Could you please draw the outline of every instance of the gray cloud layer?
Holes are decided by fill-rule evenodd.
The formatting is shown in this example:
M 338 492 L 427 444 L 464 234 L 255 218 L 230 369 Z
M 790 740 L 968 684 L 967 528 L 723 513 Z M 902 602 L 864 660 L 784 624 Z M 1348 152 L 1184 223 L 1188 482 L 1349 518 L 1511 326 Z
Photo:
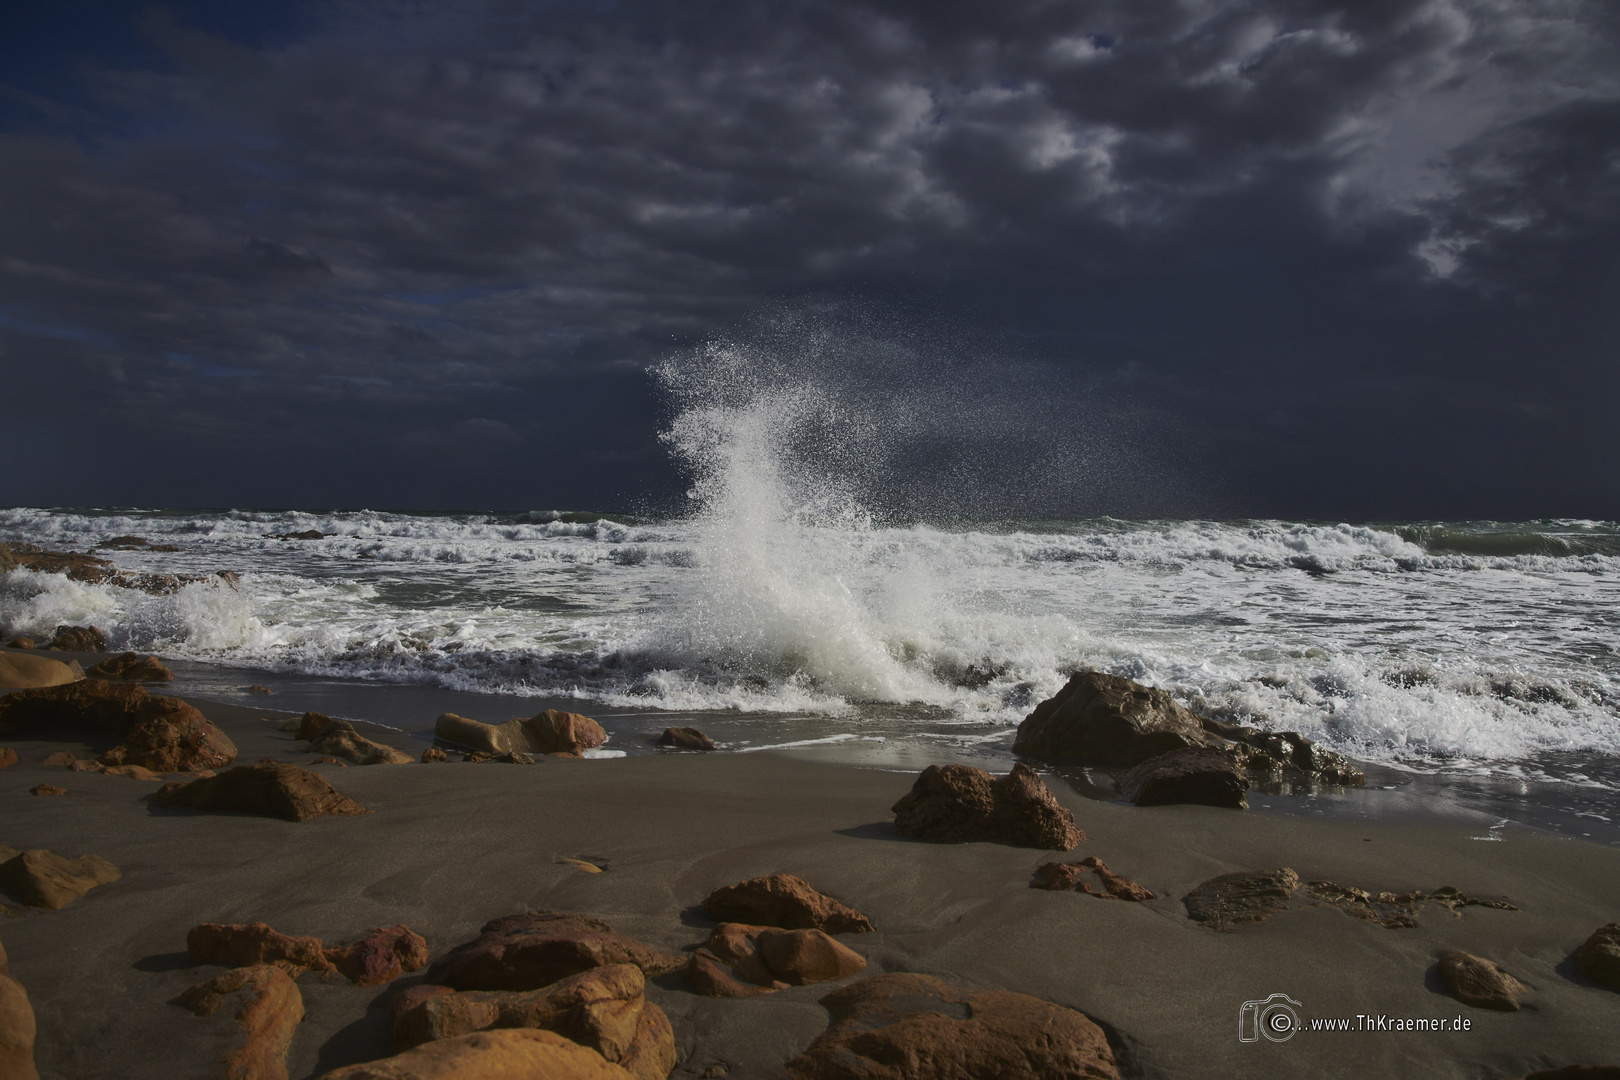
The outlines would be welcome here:
M 1111 403 L 1149 470 L 1116 470 L 1090 494 L 1066 484 L 1057 511 L 1416 515 L 1620 514 L 1620 456 L 1605 434 L 1617 401 L 1616 207 L 1620 186 L 1620 61 L 1613 5 L 1562 0 L 1186 3 L 523 5 L 337 4 L 315 10 L 291 43 L 256 51 L 154 15 L 142 29 L 172 58 L 167 68 L 93 72 L 94 121 L 41 101 L 38 124 L 0 133 L 0 362 L 25 409 L 16 432 L 65 466 L 61 476 L 7 481 L 0 500 L 509 506 L 614 502 L 671 485 L 644 365 L 773 309 L 859 297 L 864 310 L 894 304 L 894 327 L 943 315 L 988 363 L 1042 364 L 1054 394 Z

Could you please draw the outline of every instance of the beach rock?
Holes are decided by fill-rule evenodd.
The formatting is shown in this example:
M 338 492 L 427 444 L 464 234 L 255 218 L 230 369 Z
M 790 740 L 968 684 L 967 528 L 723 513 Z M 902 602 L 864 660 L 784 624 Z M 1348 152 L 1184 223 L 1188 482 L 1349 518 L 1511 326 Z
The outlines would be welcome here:
M 327 961 L 356 986 L 371 986 L 392 982 L 403 974 L 427 966 L 428 952 L 424 938 L 403 925 L 376 929 L 360 941 L 348 946 L 324 948 L 323 954 Z
M 1251 727 L 1205 717 L 1200 720 L 1206 732 L 1231 742 L 1241 765 L 1249 770 L 1302 778 L 1313 783 L 1342 786 L 1359 786 L 1365 783 L 1365 775 L 1343 756 L 1325 749 L 1296 732 L 1267 732 Z
M 97 887 L 119 880 L 123 875 L 114 865 L 99 856 L 88 854 L 70 860 L 43 849 L 32 849 L 15 854 L 0 865 L 0 885 L 26 905 L 58 910 Z
M 21 636 L 7 642 L 7 647 L 15 649 L 31 650 L 36 647 L 36 643 L 31 637 Z
M 309 763 L 310 765 L 321 764 L 333 765 L 340 767 L 348 767 L 348 762 L 332 756 L 322 756 L 314 759 Z
M 1518 997 L 1526 989 L 1517 979 L 1502 970 L 1492 961 L 1460 951 L 1454 950 L 1443 953 L 1438 959 L 1439 974 L 1454 996 L 1465 1004 L 1502 1011 L 1518 1011 L 1520 1007 Z
M 111 765 L 101 769 L 102 775 L 119 776 L 136 780 L 154 782 L 162 781 L 164 777 L 158 773 L 139 765 Z
M 50 767 L 71 767 L 77 760 L 71 752 L 65 751 L 54 751 L 41 760 L 42 765 Z
M 307 741 L 317 740 L 327 728 L 336 722 L 332 717 L 316 712 L 305 712 L 293 725 L 292 730 L 295 738 Z
M 977 991 L 926 975 L 894 972 L 861 980 L 820 999 L 832 1018 L 828 1028 L 800 1055 L 785 1064 L 793 1080 L 940 1080 L 944 1078 L 996 1078 L 1000 1080 L 1044 1080 L 1061 1077 L 1117 1080 L 1119 1074 L 1104 1032 L 1082 1013 L 1031 996 L 1003 991 Z
M 67 767 L 71 772 L 84 773 L 88 772 L 103 773 L 107 767 L 96 761 L 92 760 L 77 759 L 70 762 Z
M 689 727 L 667 727 L 657 740 L 656 745 L 662 747 L 668 747 L 682 750 L 715 751 L 719 748 L 706 734 L 695 728 Z
M 20 565 L 9 544 L 0 543 L 0 573 L 5 573 L 18 568 Z
M 1102 883 L 1108 895 L 1118 899 L 1134 902 L 1140 902 L 1155 899 L 1155 894 L 1141 885 L 1110 870 L 1099 857 L 1090 856 L 1080 860 L 1080 865 L 1093 870 Z
M 696 992 L 708 997 L 725 998 L 758 996 L 772 993 L 785 988 L 787 984 L 775 985 L 761 981 L 743 981 L 734 972 L 734 968 L 706 949 L 701 947 L 691 955 L 683 974 L 686 982 Z
M 173 672 L 154 656 L 141 656 L 134 652 L 125 652 L 117 656 L 108 658 L 95 665 L 85 673 L 88 678 L 135 682 L 152 682 L 169 681 L 174 678 Z
M 1250 784 L 1235 756 L 1227 748 L 1193 747 L 1168 752 L 1149 759 L 1133 767 L 1120 781 L 1120 791 L 1131 802 L 1140 806 L 1176 804 L 1197 804 L 1231 808 L 1247 808 L 1245 794 Z
M 157 793 L 157 803 L 167 808 L 180 808 L 211 812 L 239 812 L 280 817 L 290 821 L 300 822 L 319 816 L 356 816 L 371 812 L 338 792 L 320 776 L 304 768 L 284 763 L 268 762 L 235 767 L 215 776 L 189 782 L 168 784 Z
M 787 874 L 775 874 L 716 889 L 708 898 L 705 906 L 708 916 L 720 921 L 793 929 L 817 929 L 830 933 L 865 932 L 874 930 L 872 923 L 858 911 L 822 894 L 798 877 Z
M 311 529 L 297 532 L 291 532 L 279 534 L 267 534 L 267 538 L 272 538 L 280 540 L 317 540 L 324 539 L 326 535 L 318 530 Z
M 54 785 L 42 783 L 30 789 L 31 793 L 37 796 L 53 796 L 64 795 L 67 793 L 67 789 Z
M 1189 917 L 1219 931 L 1235 926 L 1261 923 L 1287 909 L 1301 880 L 1292 869 L 1283 868 L 1275 871 L 1243 871 L 1217 876 L 1198 885 L 1182 899 Z
M 14 544 L 10 549 L 15 565 L 37 573 L 59 573 L 73 580 L 91 583 L 104 583 L 117 577 L 117 570 L 110 561 L 96 556 L 71 552 L 52 551 L 27 544 Z
M 1038 867 L 1030 887 L 1056 891 L 1078 891 L 1102 898 L 1112 898 L 1138 902 L 1154 899 L 1156 894 L 1139 884 L 1112 872 L 1101 860 L 1093 856 L 1068 864 L 1050 862 Z M 1084 879 L 1084 872 L 1091 870 L 1101 882 L 1104 891 L 1094 890 Z
M 308 751 L 329 755 L 360 765 L 413 763 L 415 759 L 409 754 L 360 735 L 348 721 L 338 720 L 326 726 L 310 744 Z
M 266 696 L 274 694 L 274 691 L 267 687 L 257 684 L 247 686 L 247 692 L 257 695 Z
M 1592 981 L 1616 991 L 1620 991 L 1620 923 L 1610 923 L 1598 929 L 1581 945 L 1575 949 L 1571 956 L 1581 974 Z
M 0 769 L 6 768 L 17 763 L 18 759 L 15 750 L 9 747 L 0 748 Z
M 131 535 L 112 537 L 95 545 L 96 550 L 108 549 L 113 550 L 130 550 L 144 548 L 149 546 L 149 541 L 142 537 Z
M 448 756 L 443 749 L 435 747 L 429 747 L 423 751 L 419 759 L 420 763 L 448 762 Z
M 0 655 L 0 686 L 19 689 L 43 688 L 69 684 L 83 679 L 84 675 L 73 666 L 47 657 L 28 655 Z
M 543 1077 L 547 1080 L 630 1080 L 637 1075 L 604 1059 L 600 1054 L 551 1031 L 531 1029 L 506 1029 L 486 1031 L 427 1043 L 387 1059 L 343 1067 L 320 1075 L 319 1080 L 524 1080 Z
M 33 1051 L 36 1034 L 35 1016 L 25 988 L 9 974 L 7 957 L 3 945 L 0 945 L 0 1076 L 10 1080 L 39 1080 L 35 1065 Z
M 770 973 L 782 982 L 797 985 L 847 978 L 865 969 L 866 959 L 820 930 L 812 929 L 787 930 L 765 927 L 757 929 L 756 942 L 757 953 Z
M 106 766 L 134 765 L 157 772 L 175 772 L 222 767 L 237 759 L 237 748 L 227 735 L 188 703 L 178 698 L 153 696 L 141 703 L 137 717 L 123 735 L 121 744 L 100 757 L 99 762 Z
M 1206 733 L 1200 719 L 1176 701 L 1167 691 L 1151 688 L 1120 677 L 1091 671 L 1076 673 L 1055 696 L 1040 703 L 1018 726 L 1013 752 L 1055 763 L 1067 762 L 1121 767 L 1133 766 L 1157 755 L 1184 748 L 1211 745 L 1215 740 Z
M 603 745 L 607 738 L 605 730 L 593 719 L 580 714 L 555 710 L 547 710 L 527 719 L 503 725 L 503 730 L 507 730 L 512 749 L 547 754 L 574 754 Z M 520 737 L 527 745 L 520 745 Z
M 295 977 L 307 970 L 329 973 L 337 970 L 327 956 L 320 939 L 312 936 L 296 937 L 279 933 L 262 921 L 248 924 L 226 924 L 204 923 L 193 927 L 187 934 L 187 949 L 192 965 L 217 964 L 232 967 L 244 967 L 269 964 L 282 969 Z
M 47 648 L 52 650 L 67 651 L 104 651 L 106 647 L 105 635 L 99 628 L 92 626 L 79 627 L 64 625 L 57 627 Z
M 235 759 L 235 746 L 196 709 L 180 699 L 153 695 L 140 685 L 99 680 L 85 680 L 69 684 L 14 692 L 0 698 L 0 736 L 44 725 L 62 725 L 92 728 L 99 737 L 129 741 L 136 755 L 118 763 L 138 763 L 157 770 L 161 765 L 138 759 L 146 749 L 166 747 L 175 752 L 194 752 L 206 758 L 229 752 L 229 758 L 188 767 L 208 767 Z
M 607 923 L 583 916 L 560 913 L 529 913 L 493 920 L 482 928 L 480 937 L 451 951 L 430 968 L 424 981 L 463 990 L 534 990 L 580 972 L 610 964 L 631 963 L 651 977 L 682 967 L 686 958 L 655 949 L 631 937 L 614 932 Z
M 499 727 L 462 717 L 452 713 L 444 713 L 437 718 L 435 724 L 435 738 L 458 747 L 494 755 L 508 753 L 513 749 L 507 732 Z
M 221 1025 L 217 1035 L 230 1040 L 222 1060 L 227 1080 L 288 1080 L 286 1059 L 295 1028 L 305 1015 L 301 994 L 290 974 L 268 963 L 230 970 L 182 992 L 173 1002 L 201 1017 L 211 1017 L 223 1012 L 230 1023 Z
M 930 766 L 920 774 L 912 789 L 894 805 L 896 835 L 938 842 L 992 842 L 1015 846 L 1069 851 L 1086 839 L 1070 812 L 1062 807 L 1034 770 L 1017 763 L 1008 774 L 997 779 L 983 769 L 953 764 Z

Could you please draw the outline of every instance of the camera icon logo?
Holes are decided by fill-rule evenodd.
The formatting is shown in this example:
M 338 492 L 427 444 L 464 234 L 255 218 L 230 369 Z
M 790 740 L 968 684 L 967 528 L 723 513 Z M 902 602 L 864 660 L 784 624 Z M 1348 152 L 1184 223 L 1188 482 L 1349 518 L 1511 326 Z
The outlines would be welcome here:
M 1240 1042 L 1257 1042 L 1262 1035 L 1268 1040 L 1274 1042 L 1283 1042 L 1291 1039 L 1300 1026 L 1298 1015 L 1295 1010 L 1301 1007 L 1300 1003 L 1278 992 L 1262 1000 L 1245 1001 L 1239 1008 L 1238 1037 Z

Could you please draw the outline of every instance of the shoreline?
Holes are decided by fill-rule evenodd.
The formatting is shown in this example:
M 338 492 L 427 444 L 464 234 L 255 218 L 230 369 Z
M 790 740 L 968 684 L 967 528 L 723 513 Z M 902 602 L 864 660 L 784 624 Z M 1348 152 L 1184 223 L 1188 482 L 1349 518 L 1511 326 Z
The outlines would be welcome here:
M 888 813 L 916 773 L 814 760 L 793 752 L 651 754 L 520 766 L 466 764 L 312 767 L 372 814 L 295 823 L 256 817 L 155 811 L 147 798 L 158 785 L 38 764 L 51 749 L 77 749 L 71 738 L 7 739 L 21 760 L 0 773 L 1 843 L 109 858 L 125 875 L 57 912 L 29 909 L 0 923 L 12 973 L 27 989 L 38 1017 L 41 1076 L 82 1078 L 211 1075 L 201 1025 L 168 1001 L 219 969 L 190 967 L 184 936 L 194 923 L 265 921 L 282 932 L 352 942 L 370 928 L 402 923 L 425 935 L 432 957 L 472 938 L 484 921 L 532 908 L 592 915 L 657 947 L 679 952 L 703 941 L 711 924 L 698 908 L 711 889 L 767 873 L 790 872 L 870 916 L 878 932 L 840 938 L 868 960 L 867 974 L 909 970 L 1037 996 L 1081 1010 L 1106 1027 L 1127 1076 L 1362 1076 L 1379 1068 L 1400 1075 L 1510 1078 L 1559 1064 L 1620 1062 L 1620 996 L 1572 973 L 1567 953 L 1619 912 L 1620 850 L 1512 827 L 1485 843 L 1476 818 L 1354 820 L 1189 806 L 1142 808 L 1082 797 L 1048 770 L 1047 782 L 1090 839 L 1067 855 L 984 843 L 938 845 L 895 838 Z M 819 999 L 839 983 L 802 986 L 760 999 L 707 999 L 690 992 L 678 973 L 649 980 L 648 994 L 673 1020 L 682 1078 L 725 1063 L 728 1077 L 771 1077 L 827 1025 Z M 1508 899 L 1521 910 L 1425 908 L 1414 929 L 1390 930 L 1325 907 L 1296 907 L 1259 926 L 1219 933 L 1188 920 L 1181 897 L 1218 873 L 1282 868 L 1377 892 L 1454 886 L 1473 896 Z M 308 975 L 299 980 L 307 1011 L 287 1063 L 295 1079 L 389 1053 L 387 998 L 416 977 L 368 990 Z M 1234 1020 L 1242 1002 L 1285 992 L 1316 1016 L 1470 1017 L 1470 1032 L 1305 1034 L 1285 1044 L 1239 1044 Z M 1438 985 L 1433 955 L 1454 947 L 1492 958 L 1530 987 L 1522 1013 L 1497 1013 L 1460 1004 Z M 269 757 L 306 766 L 315 755 L 259 716 L 286 714 L 280 694 L 242 705 L 188 697 L 237 742 L 241 764 Z M 1159 895 L 1143 904 L 1028 888 L 1036 865 L 1094 854 Z M 420 750 L 408 733 L 372 727 L 367 736 Z M 69 794 L 45 799 L 27 793 L 36 782 L 62 783 Z M 558 858 L 590 858 L 608 871 L 586 875 Z

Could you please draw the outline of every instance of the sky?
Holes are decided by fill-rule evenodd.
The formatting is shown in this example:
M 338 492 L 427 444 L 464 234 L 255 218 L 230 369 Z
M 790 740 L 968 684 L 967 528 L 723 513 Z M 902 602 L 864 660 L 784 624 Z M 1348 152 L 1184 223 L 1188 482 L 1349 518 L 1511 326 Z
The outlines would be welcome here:
M 690 479 L 661 438 L 686 400 L 649 372 L 700 366 L 719 350 L 748 387 L 822 387 L 867 425 L 893 423 L 906 447 L 867 462 L 907 513 L 949 503 L 1000 514 L 1405 519 L 1620 518 L 1620 9 L 1610 0 L 1121 0 L 1117 2 L 428 2 L 144 3 L 59 0 L 0 14 L 0 375 L 10 467 L 0 473 L 0 504 L 625 510 L 677 506 Z

